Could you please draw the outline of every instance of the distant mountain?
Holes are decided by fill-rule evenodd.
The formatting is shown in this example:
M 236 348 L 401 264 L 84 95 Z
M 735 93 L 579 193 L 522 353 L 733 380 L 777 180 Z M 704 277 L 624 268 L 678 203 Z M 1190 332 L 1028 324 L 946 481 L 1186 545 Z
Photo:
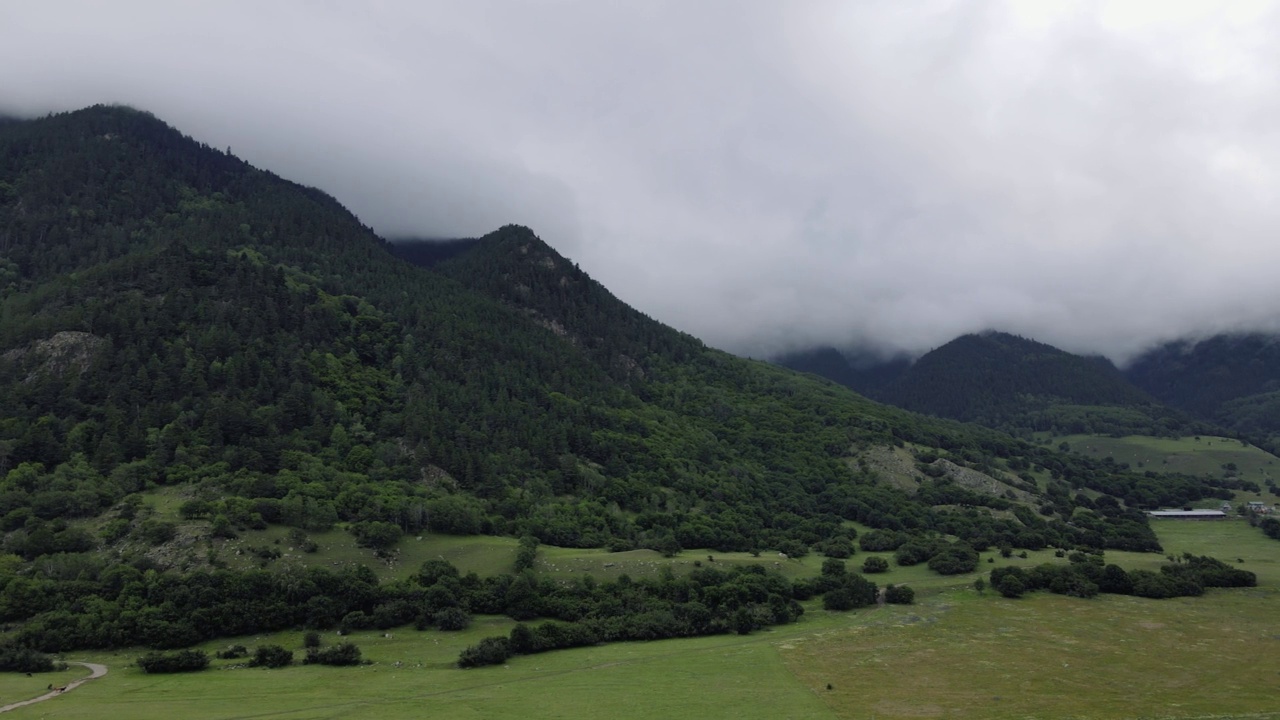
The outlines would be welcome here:
M 793 352 L 775 358 L 774 362 L 790 369 L 820 376 L 840 384 L 868 397 L 878 397 L 886 387 L 898 379 L 913 364 L 905 357 L 886 359 L 876 355 L 861 355 L 854 353 L 844 353 L 832 347 L 821 347 L 815 349 Z
M 855 389 L 871 398 L 914 411 L 970 422 L 1017 433 L 1050 430 L 1063 433 L 1156 434 L 1196 431 L 1199 427 L 1180 412 L 1164 406 L 1132 384 L 1106 358 L 1078 356 L 1039 342 L 1001 332 L 964 335 L 930 352 L 906 367 L 901 361 L 856 371 L 850 363 L 842 366 L 829 354 L 790 356 L 781 361 L 789 367 L 815 372 Z
M 1126 368 L 1125 375 L 1132 383 L 1166 404 L 1183 410 L 1204 421 L 1216 423 L 1272 448 L 1280 447 L 1280 336 L 1254 333 L 1250 334 L 1225 334 L 1198 341 L 1176 341 L 1159 346 L 1141 355 Z

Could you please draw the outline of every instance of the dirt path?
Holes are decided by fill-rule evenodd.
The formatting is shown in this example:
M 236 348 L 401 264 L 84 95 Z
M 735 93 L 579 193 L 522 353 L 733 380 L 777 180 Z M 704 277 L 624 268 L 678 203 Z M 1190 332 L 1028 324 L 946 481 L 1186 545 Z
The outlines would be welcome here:
M 69 665 L 81 665 L 91 670 L 91 675 L 71 682 L 62 688 L 53 690 L 35 698 L 0 706 L 0 713 L 8 712 L 18 708 L 48 700 L 75 689 L 84 683 L 103 676 L 107 674 L 108 668 L 104 665 L 94 663 L 78 662 L 68 662 Z

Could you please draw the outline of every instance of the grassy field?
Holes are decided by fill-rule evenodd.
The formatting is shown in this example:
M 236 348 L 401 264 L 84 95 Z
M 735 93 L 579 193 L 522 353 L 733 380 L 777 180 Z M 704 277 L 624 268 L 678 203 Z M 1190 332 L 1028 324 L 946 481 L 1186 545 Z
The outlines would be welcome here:
M 1210 597 L 1157 602 L 1111 595 L 1088 602 L 1040 593 L 1014 602 L 1000 597 L 979 597 L 973 591 L 954 591 L 932 596 L 915 608 L 888 609 L 868 623 L 804 639 L 781 649 L 787 668 L 840 718 L 1134 718 L 1280 717 L 1280 704 L 1275 695 L 1277 668 L 1275 636 L 1280 632 L 1280 600 L 1274 590 L 1213 593 Z
M 1252 445 L 1243 445 L 1238 440 L 1213 436 L 1187 437 L 1176 439 L 1145 436 L 1130 436 L 1119 438 L 1091 435 L 1074 435 L 1051 438 L 1050 443 L 1056 447 L 1060 442 L 1067 442 L 1073 451 L 1094 458 L 1112 457 L 1118 462 L 1125 462 L 1136 468 L 1200 475 L 1223 476 L 1225 465 L 1234 463 L 1241 478 L 1263 485 L 1267 478 L 1280 478 L 1280 458 Z M 1271 496 L 1269 501 L 1274 502 L 1280 499 Z M 1241 496 L 1240 500 L 1257 498 Z
M 913 718 L 1280 718 L 1275 692 L 1280 674 L 1280 545 L 1242 522 L 1166 522 L 1155 525 L 1168 552 L 1215 555 L 1259 573 L 1259 589 L 1211 592 L 1203 598 L 1156 601 L 1110 596 L 1087 601 L 1038 593 L 1014 602 L 970 588 L 974 575 L 944 578 L 919 567 L 893 568 L 876 582 L 907 582 L 918 589 L 918 604 L 833 615 L 812 602 L 800 623 L 750 635 L 611 645 L 513 659 L 507 666 L 462 671 L 451 666 L 461 649 L 485 636 L 507 632 L 510 620 L 486 617 L 461 634 L 406 629 L 353 635 L 372 664 L 352 669 L 297 667 L 278 670 L 235 668 L 230 660 L 194 675 L 146 676 L 131 665 L 139 651 L 77 654 L 67 659 L 103 662 L 112 673 L 49 702 L 18 710 L 13 717 L 167 719 L 298 718 Z M 640 574 L 710 562 L 703 551 L 667 559 L 648 552 L 619 553 L 543 547 L 538 569 L 566 578 L 582 572 Z M 451 554 L 478 569 L 509 563 L 510 541 L 424 536 L 419 554 Z M 796 575 L 815 574 L 822 558 L 795 560 L 714 553 L 715 563 L 765 563 Z M 39 695 L 53 678 L 0 675 L 0 703 Z M 1162 556 L 1108 552 L 1108 560 L 1131 568 L 1159 566 Z M 238 640 L 249 647 L 267 642 L 300 648 L 301 634 L 293 632 Z M 1048 551 L 981 564 L 981 572 L 1000 565 L 1056 561 Z M 56 677 L 57 685 L 86 672 L 76 667 Z M 231 643 L 225 640 L 206 646 L 210 652 Z

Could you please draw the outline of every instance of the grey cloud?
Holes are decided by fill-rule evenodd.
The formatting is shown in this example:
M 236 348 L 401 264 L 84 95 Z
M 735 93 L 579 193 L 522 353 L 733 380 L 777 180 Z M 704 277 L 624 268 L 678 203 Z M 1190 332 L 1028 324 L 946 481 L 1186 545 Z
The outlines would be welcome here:
M 1121 360 L 1159 339 L 1223 329 L 1276 329 L 1280 144 L 1275 137 L 1278 15 L 1270 4 L 1026 3 L 649 2 L 630 4 L 569 0 L 523 3 L 488 1 L 464 3 L 35 3 L 0 6 L 0 109 L 30 113 L 121 101 L 151 110 L 197 138 L 331 193 L 385 235 L 468 236 L 511 222 L 527 224 L 634 306 L 723 348 L 759 355 L 812 343 L 863 344 L 889 351 L 921 352 L 964 332 L 996 327 Z

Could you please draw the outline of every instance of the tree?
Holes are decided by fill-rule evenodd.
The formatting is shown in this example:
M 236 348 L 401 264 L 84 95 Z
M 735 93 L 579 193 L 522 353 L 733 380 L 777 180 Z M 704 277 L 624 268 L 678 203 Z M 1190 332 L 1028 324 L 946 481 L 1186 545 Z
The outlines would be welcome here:
M 264 645 L 256 648 L 254 656 L 248 664 L 252 667 L 278 668 L 290 665 L 293 661 L 293 653 L 282 646 L 276 645 Z
M 144 673 L 150 674 L 187 672 L 203 670 L 208 667 L 209 661 L 207 654 L 199 650 L 182 650 L 174 653 L 154 652 L 138 658 L 137 663 Z
M 1026 588 L 1022 580 L 1013 574 L 1005 574 L 995 586 L 995 589 L 1007 598 L 1019 598 L 1025 592 Z
M 891 604 L 912 604 L 914 601 L 914 593 L 913 589 L 905 585 L 894 585 L 890 584 L 885 589 L 885 602 Z
M 337 666 L 348 666 L 361 664 L 362 658 L 361 650 L 355 644 L 348 642 L 328 648 L 309 648 L 304 659 L 304 664 L 317 664 Z
M 928 565 L 931 570 L 943 575 L 953 575 L 971 572 L 977 568 L 979 557 L 978 553 L 966 545 L 957 544 L 948 547 L 936 555 L 929 559 Z
M 442 631 L 457 631 L 466 629 L 471 624 L 471 615 L 461 608 L 457 607 L 448 607 L 435 613 L 432 619 L 435 625 Z
M 823 562 L 821 570 L 821 575 L 829 577 L 840 577 L 846 574 L 846 566 L 843 560 L 835 558 L 826 558 Z
M 986 588 L 986 583 L 983 577 L 979 577 L 974 580 L 973 585 L 974 589 L 980 594 L 984 592 Z
M 889 564 L 884 558 L 877 556 L 868 556 L 864 561 L 862 567 L 862 572 L 868 574 L 874 574 L 886 572 L 889 568 Z
M 511 655 L 511 649 L 507 637 L 491 637 L 482 639 L 477 645 L 470 646 L 462 651 L 457 662 L 458 666 L 462 668 L 470 668 L 504 663 Z

